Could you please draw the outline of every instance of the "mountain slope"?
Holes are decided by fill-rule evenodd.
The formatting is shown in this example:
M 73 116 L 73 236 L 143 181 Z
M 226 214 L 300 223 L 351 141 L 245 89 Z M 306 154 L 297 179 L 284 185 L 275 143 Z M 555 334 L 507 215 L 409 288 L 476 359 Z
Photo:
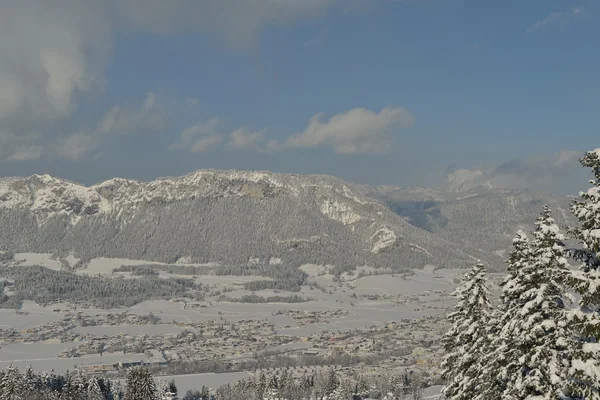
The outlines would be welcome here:
M 394 211 L 412 224 L 435 234 L 441 238 L 454 241 L 466 247 L 479 249 L 505 257 L 511 247 L 512 239 L 518 230 L 531 231 L 534 227 L 534 221 L 541 211 L 543 205 L 548 205 L 553 212 L 553 216 L 560 227 L 577 223 L 570 212 L 571 197 L 530 190 L 515 190 L 480 188 L 461 193 L 453 193 L 421 188 L 375 187 L 362 186 L 357 189 L 363 194 L 372 196 L 387 204 Z
M 71 253 L 85 260 L 100 256 L 130 258 L 166 262 L 216 262 L 224 264 L 243 264 L 257 258 L 264 263 L 277 259 L 292 263 L 320 263 L 401 267 L 421 267 L 427 264 L 446 266 L 464 266 L 488 254 L 462 248 L 408 223 L 380 202 L 359 193 L 342 180 L 327 176 L 310 176 L 256 172 L 202 170 L 180 177 L 162 178 L 149 182 L 114 179 L 89 187 L 44 175 L 25 178 L 0 178 L 0 250 Z

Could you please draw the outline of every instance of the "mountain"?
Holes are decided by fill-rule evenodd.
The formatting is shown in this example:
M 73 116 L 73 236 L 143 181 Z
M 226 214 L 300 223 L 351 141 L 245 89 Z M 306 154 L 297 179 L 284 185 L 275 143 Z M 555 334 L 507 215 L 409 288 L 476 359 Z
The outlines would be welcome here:
M 337 265 L 370 265 L 380 267 L 421 267 L 427 264 L 443 266 L 465 266 L 480 258 L 487 259 L 489 254 L 459 245 L 408 222 L 379 201 L 361 193 L 342 180 L 330 176 L 280 174 L 261 172 L 201 170 L 185 176 L 162 178 L 149 182 L 113 179 L 89 187 L 47 175 L 0 179 L 0 249 L 21 252 L 52 252 L 59 255 L 73 254 L 85 261 L 99 256 L 149 260 L 171 263 L 182 262 L 233 264 L 262 263 L 327 263 Z
M 481 187 L 463 192 L 446 192 L 433 189 L 415 187 L 403 188 L 388 186 L 373 187 L 362 185 L 354 188 L 365 195 L 371 196 L 382 202 L 412 225 L 428 231 L 445 240 L 451 240 L 467 248 L 474 248 L 503 257 L 507 257 L 515 233 L 520 229 L 527 232 L 534 230 L 534 221 L 541 211 L 543 205 L 548 205 L 553 212 L 554 217 L 560 227 L 576 225 L 576 221 L 570 212 L 570 205 L 573 200 L 571 196 L 555 195 L 533 190 L 512 190 Z

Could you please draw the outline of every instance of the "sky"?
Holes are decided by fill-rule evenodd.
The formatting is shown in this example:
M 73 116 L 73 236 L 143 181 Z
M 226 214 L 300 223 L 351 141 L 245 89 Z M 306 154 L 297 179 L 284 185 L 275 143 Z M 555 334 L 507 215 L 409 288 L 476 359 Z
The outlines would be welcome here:
M 587 180 L 576 160 L 584 151 L 600 147 L 597 117 L 600 101 L 600 53 L 598 49 L 600 3 L 590 0 L 479 1 L 475 0 L 99 0 L 0 0 L 0 176 L 45 173 L 89 184 L 116 176 L 143 180 L 184 174 L 199 169 L 271 170 L 277 172 L 331 174 L 356 183 L 444 187 L 458 190 L 481 184 L 503 187 L 530 187 L 560 192 L 579 190 Z

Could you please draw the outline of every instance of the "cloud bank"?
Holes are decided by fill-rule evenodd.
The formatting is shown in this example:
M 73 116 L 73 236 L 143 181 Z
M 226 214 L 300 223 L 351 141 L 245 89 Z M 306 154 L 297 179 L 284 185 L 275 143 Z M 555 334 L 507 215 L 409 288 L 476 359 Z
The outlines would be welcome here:
M 120 109 L 110 110 L 97 129 L 65 134 L 65 123 L 74 113 L 81 99 L 102 89 L 105 81 L 104 72 L 112 47 L 115 33 L 121 31 L 147 32 L 161 34 L 180 32 L 202 32 L 211 34 L 235 47 L 251 47 L 260 31 L 266 25 L 291 23 L 299 19 L 321 15 L 334 7 L 345 7 L 344 2 L 337 0 L 209 0 L 205 1 L 187 0 L 58 0 L 51 2 L 40 0 L 24 0 L 16 1 L 0 0 L 0 156 L 0 160 L 21 160 L 38 158 L 47 151 L 70 158 L 79 158 L 107 132 L 129 131 L 147 124 L 151 127 L 160 125 L 154 116 L 143 122 L 148 115 L 137 118 Z M 66 150 L 55 153 L 59 143 L 67 146 Z M 240 146 L 241 137 L 238 133 L 233 146 Z
M 585 179 L 571 179 L 575 175 L 582 172 L 577 159 L 584 153 L 570 150 L 563 150 L 555 154 L 521 159 L 516 159 L 494 166 L 482 166 L 469 169 L 456 169 L 449 172 L 446 179 L 446 189 L 455 192 L 463 192 L 482 187 L 501 189 L 525 189 L 532 188 L 569 193 L 576 193 L 579 188 L 580 184 L 585 184 Z
M 225 149 L 236 150 L 246 149 L 261 152 L 276 152 L 298 148 L 306 148 L 329 147 L 337 154 L 384 153 L 390 149 L 391 141 L 394 130 L 410 127 L 414 122 L 414 118 L 410 112 L 402 108 L 394 107 L 387 107 L 378 112 L 362 108 L 355 108 L 335 115 L 324 120 L 324 113 L 318 113 L 310 119 L 306 128 L 301 132 L 290 135 L 283 141 L 272 140 L 265 142 L 265 130 L 259 131 L 253 131 L 244 127 L 240 127 L 229 133 L 220 132 L 218 128 L 224 121 L 218 118 L 212 119 L 206 122 L 200 122 L 186 129 L 182 132 L 178 141 L 169 147 L 173 150 L 185 150 L 199 153 L 211 150 L 225 142 Z

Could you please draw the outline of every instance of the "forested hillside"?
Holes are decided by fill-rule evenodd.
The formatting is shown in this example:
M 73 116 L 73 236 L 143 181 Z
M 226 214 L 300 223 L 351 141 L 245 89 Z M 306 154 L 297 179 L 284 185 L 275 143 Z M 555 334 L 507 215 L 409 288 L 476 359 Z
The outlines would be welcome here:
M 199 171 L 181 178 L 165 178 L 145 183 L 116 179 L 89 187 L 46 176 L 32 176 L 28 178 L 6 178 L 0 180 L 0 249 L 18 252 L 48 252 L 63 255 L 71 253 L 85 261 L 102 256 L 166 262 L 215 262 L 223 264 L 245 264 L 252 260 L 266 265 L 276 258 L 294 265 L 309 263 L 343 265 L 371 265 L 377 267 L 420 268 L 427 264 L 442 266 L 465 266 L 474 259 L 488 260 L 491 256 L 478 250 L 468 249 L 409 224 L 378 201 L 355 192 L 345 182 L 333 177 L 292 175 L 230 171 Z

